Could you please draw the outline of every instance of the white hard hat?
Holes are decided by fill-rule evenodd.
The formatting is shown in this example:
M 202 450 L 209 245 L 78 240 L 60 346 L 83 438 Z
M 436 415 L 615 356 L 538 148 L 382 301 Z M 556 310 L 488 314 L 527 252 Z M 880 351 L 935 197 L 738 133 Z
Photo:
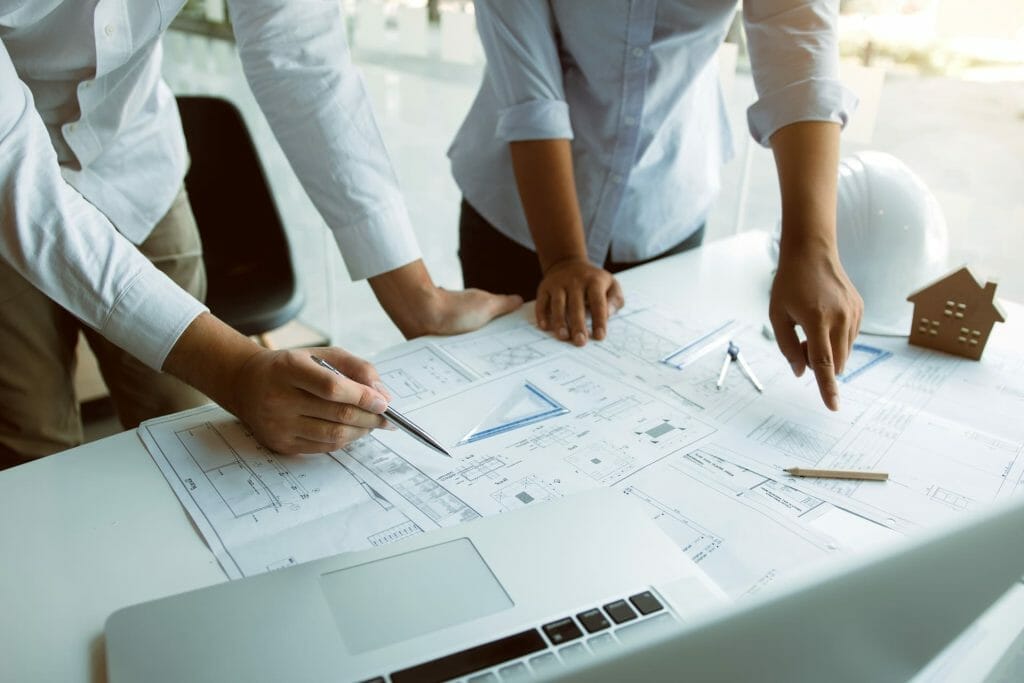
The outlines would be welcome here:
M 915 290 L 942 276 L 946 272 L 949 249 L 946 223 L 937 201 L 918 176 L 898 159 L 886 153 L 865 150 L 840 160 L 837 193 L 837 237 L 840 259 L 845 270 L 865 302 L 860 331 L 869 334 L 909 336 L 913 309 L 905 298 Z

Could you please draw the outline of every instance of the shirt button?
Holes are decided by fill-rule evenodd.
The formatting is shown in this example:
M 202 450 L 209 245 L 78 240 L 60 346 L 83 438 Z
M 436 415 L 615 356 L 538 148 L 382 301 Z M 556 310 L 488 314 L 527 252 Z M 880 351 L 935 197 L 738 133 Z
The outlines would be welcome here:
M 624 119 L 624 124 L 627 126 L 632 126 L 636 125 L 637 121 L 636 117 L 630 116 L 626 116 Z
M 65 133 L 69 134 L 73 134 L 75 132 L 76 128 L 76 124 L 72 123 L 70 123 L 65 126 Z
M 642 58 L 645 54 L 645 49 L 637 47 L 632 49 L 632 55 L 636 58 Z
M 104 28 L 104 32 L 107 37 L 112 37 L 115 32 L 115 27 L 111 24 L 107 24 Z
M 611 179 L 614 184 L 621 184 L 623 180 L 623 176 L 619 174 L 612 174 Z

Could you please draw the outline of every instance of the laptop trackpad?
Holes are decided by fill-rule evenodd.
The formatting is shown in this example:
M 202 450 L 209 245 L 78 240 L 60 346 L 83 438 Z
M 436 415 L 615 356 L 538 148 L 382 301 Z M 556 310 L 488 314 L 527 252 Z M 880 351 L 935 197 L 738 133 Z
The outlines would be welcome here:
M 351 655 L 394 644 L 408 639 L 495 613 L 513 606 L 513 602 L 470 540 L 461 538 L 448 542 L 321 575 L 320 584 L 338 626 L 343 641 Z

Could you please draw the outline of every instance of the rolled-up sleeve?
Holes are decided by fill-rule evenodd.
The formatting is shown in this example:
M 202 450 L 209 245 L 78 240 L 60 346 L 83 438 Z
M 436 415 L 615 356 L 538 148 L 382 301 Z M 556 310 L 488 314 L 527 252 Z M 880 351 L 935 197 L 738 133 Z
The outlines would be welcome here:
M 157 371 L 182 332 L 206 308 L 162 273 L 121 234 L 100 211 L 63 180 L 57 158 L 43 122 L 35 108 L 30 91 L 18 77 L 8 52 L 0 41 L 0 257 L 30 283 L 89 326 Z
M 375 118 L 363 79 L 352 63 L 347 47 L 344 15 L 339 0 L 232 0 L 229 5 L 246 78 L 278 141 L 307 194 L 335 236 L 351 278 L 361 279 L 389 271 L 420 258 L 420 252 L 398 183 Z
M 503 141 L 546 139 L 572 139 L 573 133 L 562 81 L 562 73 L 550 4 L 545 0 L 479 0 L 475 3 L 477 24 L 487 61 L 488 78 L 499 105 L 496 136 Z
M 837 35 L 838 0 L 746 0 L 743 4 L 744 19 L 758 99 L 748 110 L 748 123 L 751 134 L 758 143 L 767 147 L 773 134 L 782 127 L 800 121 L 830 121 L 845 126 L 857 105 L 857 97 L 840 82 Z

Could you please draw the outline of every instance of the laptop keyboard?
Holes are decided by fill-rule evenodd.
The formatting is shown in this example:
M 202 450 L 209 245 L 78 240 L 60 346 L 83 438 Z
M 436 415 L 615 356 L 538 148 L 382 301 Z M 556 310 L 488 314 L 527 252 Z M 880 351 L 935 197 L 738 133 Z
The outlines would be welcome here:
M 567 666 L 575 665 L 626 644 L 640 642 L 664 631 L 677 622 L 651 590 L 639 593 L 548 622 L 540 626 L 476 646 L 392 673 L 388 679 L 393 683 L 422 683 L 457 680 L 466 683 L 496 683 L 508 681 L 528 681 L 553 674 Z M 365 683 L 384 683 L 387 679 L 380 677 Z

